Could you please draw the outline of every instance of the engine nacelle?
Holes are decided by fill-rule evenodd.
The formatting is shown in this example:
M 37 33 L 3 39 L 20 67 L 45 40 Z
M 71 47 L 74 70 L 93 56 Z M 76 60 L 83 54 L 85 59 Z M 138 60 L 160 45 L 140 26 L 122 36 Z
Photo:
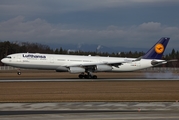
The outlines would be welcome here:
M 70 67 L 68 71 L 71 73 L 80 73 L 85 72 L 85 69 L 81 67 Z
M 68 70 L 68 68 L 61 66 L 59 66 L 56 70 L 56 72 L 67 72 Z
M 96 71 L 102 71 L 100 72 L 105 71 L 111 71 L 112 70 L 112 66 L 108 65 L 96 65 Z

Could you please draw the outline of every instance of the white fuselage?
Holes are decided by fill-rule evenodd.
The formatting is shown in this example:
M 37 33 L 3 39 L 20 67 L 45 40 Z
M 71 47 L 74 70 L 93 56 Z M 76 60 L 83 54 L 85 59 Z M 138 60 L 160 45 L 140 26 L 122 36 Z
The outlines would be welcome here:
M 68 55 L 64 55 L 48 54 L 28 53 L 18 53 L 16 54 L 12 54 L 1 60 L 4 63 L 8 65 L 20 68 L 34 69 L 38 69 L 53 70 L 68 71 L 69 66 L 70 67 L 81 67 L 95 65 L 110 65 L 114 63 L 121 63 L 121 65 L 117 66 L 112 66 L 112 70 L 110 71 L 118 72 L 133 71 L 147 68 L 153 66 L 151 63 L 152 60 L 150 59 L 142 59 L 138 61 L 135 61 L 136 58 L 132 58 L 112 57 L 104 57 L 92 56 L 88 56 Z M 158 60 L 161 61 L 163 60 Z

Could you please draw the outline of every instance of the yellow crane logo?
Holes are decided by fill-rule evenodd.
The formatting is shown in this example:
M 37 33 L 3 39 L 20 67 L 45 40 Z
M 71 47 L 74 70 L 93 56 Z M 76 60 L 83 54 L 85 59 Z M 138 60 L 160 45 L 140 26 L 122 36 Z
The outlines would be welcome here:
M 164 49 L 164 46 L 163 45 L 159 43 L 160 44 L 156 44 L 155 47 L 155 49 L 156 53 L 160 54 L 163 53 Z

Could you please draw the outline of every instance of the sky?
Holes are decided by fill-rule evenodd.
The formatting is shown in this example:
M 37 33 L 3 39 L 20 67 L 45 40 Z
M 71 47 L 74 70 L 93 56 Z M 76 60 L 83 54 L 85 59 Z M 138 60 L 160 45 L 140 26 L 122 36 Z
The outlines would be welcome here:
M 7 41 L 32 42 L 39 43 L 48 45 L 49 44 L 76 44 L 80 45 L 85 44 L 97 44 L 107 46 L 107 47 L 120 46 L 132 48 L 133 47 L 138 48 L 150 48 L 154 44 L 162 37 L 170 37 L 171 39 L 168 45 L 169 48 L 173 48 L 178 50 L 179 40 L 179 0 L 0 0 L 0 41 Z

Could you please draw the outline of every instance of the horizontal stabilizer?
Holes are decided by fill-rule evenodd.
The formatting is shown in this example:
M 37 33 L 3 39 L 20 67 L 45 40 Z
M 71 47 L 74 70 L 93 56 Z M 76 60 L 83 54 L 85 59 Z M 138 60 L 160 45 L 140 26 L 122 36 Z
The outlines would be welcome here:
M 176 59 L 172 59 L 174 60 L 167 60 L 169 61 L 161 60 L 163 61 L 152 60 L 151 63 L 153 66 L 156 66 L 168 63 L 169 62 L 177 62 L 179 60 Z
M 177 62 L 179 60 L 175 59 L 171 59 L 173 60 L 169 60 L 166 62 Z

